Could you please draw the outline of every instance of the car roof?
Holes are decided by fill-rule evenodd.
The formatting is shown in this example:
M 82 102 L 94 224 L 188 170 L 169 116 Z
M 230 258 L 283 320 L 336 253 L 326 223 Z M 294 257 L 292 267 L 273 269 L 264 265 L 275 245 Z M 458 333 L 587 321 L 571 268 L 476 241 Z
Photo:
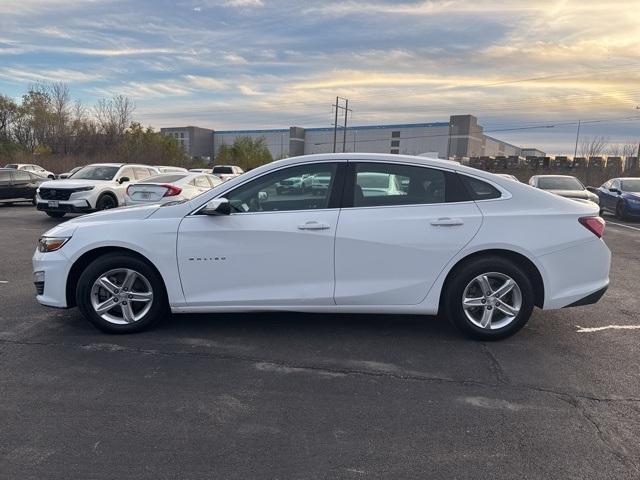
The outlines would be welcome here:
M 569 175 L 536 175 L 533 177 L 538 178 L 577 178 L 577 177 Z
M 394 154 L 368 153 L 329 153 L 327 154 L 313 154 L 295 157 L 290 157 L 272 162 L 266 165 L 279 165 L 284 166 L 292 164 L 297 164 L 311 162 L 336 160 L 371 161 L 383 161 L 389 163 L 408 163 L 419 164 L 424 166 L 457 171 L 489 180 L 495 179 L 495 174 L 467 166 L 454 161 L 429 157 Z

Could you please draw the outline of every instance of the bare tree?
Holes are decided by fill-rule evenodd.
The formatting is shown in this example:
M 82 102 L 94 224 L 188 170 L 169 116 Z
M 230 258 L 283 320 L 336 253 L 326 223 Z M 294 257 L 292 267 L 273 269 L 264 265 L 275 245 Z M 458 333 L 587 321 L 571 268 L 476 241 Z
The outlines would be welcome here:
M 632 141 L 628 141 L 627 143 L 623 145 L 622 150 L 622 154 L 625 158 L 632 157 L 636 156 L 638 152 L 638 143 L 636 143 Z
M 601 156 L 604 152 L 607 146 L 608 142 L 608 138 L 601 136 L 596 136 L 592 137 L 585 137 L 582 141 L 580 145 L 580 155 L 587 158 Z
M 620 157 L 622 154 L 623 148 L 622 144 L 618 143 L 612 143 L 608 146 L 607 151 L 607 155 L 609 156 L 616 157 Z
M 10 140 L 11 135 L 11 124 L 17 113 L 18 107 L 15 101 L 8 96 L 0 95 L 0 142 L 5 142 Z
M 131 123 L 133 114 L 135 107 L 133 101 L 128 97 L 121 95 L 115 95 L 109 99 L 100 99 L 94 107 L 94 112 L 100 131 L 104 135 L 107 142 L 112 145 L 117 143 Z

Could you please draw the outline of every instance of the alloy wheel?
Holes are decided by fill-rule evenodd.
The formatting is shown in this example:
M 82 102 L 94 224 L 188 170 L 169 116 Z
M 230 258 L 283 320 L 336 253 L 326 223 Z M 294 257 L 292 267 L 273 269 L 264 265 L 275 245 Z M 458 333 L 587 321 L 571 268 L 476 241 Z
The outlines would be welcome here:
M 474 325 L 483 329 L 495 330 L 505 327 L 514 321 L 522 306 L 522 292 L 514 279 L 505 274 L 497 272 L 489 272 L 477 276 L 469 282 L 463 292 L 462 301 L 463 310 L 468 320 Z
M 108 322 L 120 325 L 133 323 L 138 321 L 146 315 L 152 306 L 154 298 L 153 290 L 150 283 L 146 277 L 135 270 L 124 268 L 117 268 L 109 271 L 99 276 L 95 281 L 91 289 L 91 303 L 95 313 Z

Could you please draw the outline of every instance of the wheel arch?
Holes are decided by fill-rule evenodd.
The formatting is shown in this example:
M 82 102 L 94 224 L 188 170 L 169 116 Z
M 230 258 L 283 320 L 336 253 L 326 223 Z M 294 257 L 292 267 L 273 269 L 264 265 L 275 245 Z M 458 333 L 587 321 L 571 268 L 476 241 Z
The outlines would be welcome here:
M 82 273 L 88 265 L 98 258 L 107 254 L 114 253 L 121 253 L 133 256 L 146 263 L 149 267 L 153 269 L 160 279 L 163 285 L 165 298 L 167 295 L 167 287 L 163 276 L 154 264 L 144 255 L 134 250 L 124 247 L 107 246 L 105 247 L 98 247 L 90 250 L 82 254 L 72 265 L 67 276 L 65 292 L 67 307 L 76 307 L 76 293 L 78 281 Z
M 543 308 L 545 296 L 544 287 L 544 281 L 541 273 L 537 266 L 526 256 L 513 250 L 495 248 L 484 250 L 476 251 L 458 260 L 449 271 L 446 276 L 440 292 L 440 302 L 442 302 L 449 283 L 458 270 L 471 261 L 479 258 L 491 256 L 496 256 L 508 259 L 512 261 L 525 270 L 532 282 L 535 296 L 534 303 L 536 307 Z
M 95 207 L 97 208 L 98 203 L 101 197 L 106 196 L 110 196 L 114 199 L 116 203 L 116 207 L 122 206 L 123 201 L 122 203 L 120 200 L 118 196 L 114 191 L 110 190 L 107 189 L 100 192 L 97 196 L 95 202 Z

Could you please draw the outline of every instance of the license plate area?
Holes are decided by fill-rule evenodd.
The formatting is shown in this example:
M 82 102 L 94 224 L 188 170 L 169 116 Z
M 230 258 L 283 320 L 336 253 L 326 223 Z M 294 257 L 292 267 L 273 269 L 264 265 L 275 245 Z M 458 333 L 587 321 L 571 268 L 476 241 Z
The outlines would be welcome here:
M 59 202 L 57 201 L 48 201 L 48 207 L 51 208 L 58 208 L 59 206 Z

